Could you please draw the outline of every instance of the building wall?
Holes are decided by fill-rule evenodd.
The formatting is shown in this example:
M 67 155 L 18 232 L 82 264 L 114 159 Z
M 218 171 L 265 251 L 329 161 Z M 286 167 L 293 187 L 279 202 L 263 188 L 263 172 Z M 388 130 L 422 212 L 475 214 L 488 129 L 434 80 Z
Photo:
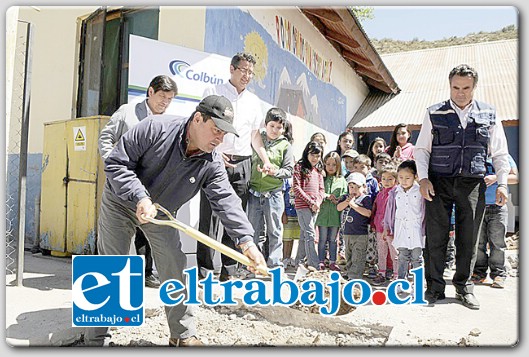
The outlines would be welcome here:
M 89 14 L 98 7 L 87 7 L 23 6 L 18 8 L 17 20 L 29 22 L 34 25 L 32 48 L 30 121 L 28 152 L 25 232 L 26 242 L 33 242 L 37 235 L 38 210 L 35 209 L 40 199 L 41 185 L 43 139 L 43 127 L 45 122 L 72 118 L 75 112 L 75 100 L 77 80 L 78 26 L 77 17 Z M 18 173 L 19 165 L 19 147 L 9 144 L 20 141 L 18 130 L 8 130 L 6 166 L 8 173 Z M 6 195 L 13 200 L 13 206 L 18 205 L 18 177 L 7 175 L 6 184 Z M 15 128 L 20 120 L 21 111 L 13 107 L 7 120 L 11 128 Z M 16 73 L 12 77 L 13 93 L 23 86 L 23 79 Z M 11 211 L 6 214 L 13 228 L 18 227 L 18 218 L 15 212 Z M 8 34 L 17 38 L 25 36 L 25 32 Z M 6 53 L 10 53 L 14 48 L 6 48 Z
M 204 51 L 205 17 L 206 7 L 200 6 L 193 7 L 165 6 L 160 6 L 159 33 L 159 41 L 165 42 L 202 51 Z
M 51 121 L 74 118 L 77 81 L 79 35 L 78 30 L 78 17 L 87 15 L 96 10 L 98 7 L 83 7 L 79 6 L 71 7 L 55 7 L 20 7 L 19 19 L 35 24 L 35 37 L 33 41 L 32 78 L 31 93 L 29 153 L 42 153 L 43 143 L 43 123 Z
M 97 10 L 97 6 L 25 6 L 19 8 L 18 19 L 35 24 L 35 36 L 33 42 L 32 75 L 30 121 L 27 194 L 26 235 L 34 239 L 36 234 L 36 220 L 35 203 L 39 200 L 41 185 L 43 138 L 43 124 L 47 122 L 74 118 L 76 110 L 77 79 L 79 48 L 79 21 Z M 261 35 L 267 35 L 274 42 L 276 28 L 274 17 L 278 14 L 289 21 L 298 28 L 304 37 L 319 54 L 332 61 L 332 75 L 329 82 L 324 85 L 347 99 L 343 103 L 343 126 L 340 117 L 338 124 L 327 129 L 329 148 L 333 148 L 336 141 L 336 132 L 343 130 L 347 119 L 352 117 L 368 92 L 368 88 L 334 49 L 297 9 L 288 7 L 278 8 L 255 7 L 243 9 L 232 8 L 232 12 L 238 11 L 250 17 L 249 21 L 260 28 Z M 207 34 L 207 12 L 217 8 L 193 7 L 160 6 L 159 40 L 203 51 L 211 51 L 205 45 L 205 37 L 219 41 L 224 40 L 219 36 L 216 40 L 213 33 Z M 303 146 L 307 136 L 319 129 L 317 123 L 310 123 L 299 118 L 294 118 L 297 127 L 305 131 L 302 136 L 296 137 L 299 147 Z M 16 169 L 18 162 L 18 154 L 8 152 L 7 164 Z M 222 25 L 231 32 L 236 34 L 237 27 L 226 21 Z M 290 61 L 297 61 L 294 55 L 284 51 L 283 56 L 291 57 Z M 322 115 L 323 122 L 339 119 Z M 231 47 L 228 53 L 218 53 L 231 56 L 233 52 Z M 321 103 L 330 98 L 317 98 Z M 15 189 L 10 195 L 18 195 Z M 272 88 L 259 88 L 265 91 Z

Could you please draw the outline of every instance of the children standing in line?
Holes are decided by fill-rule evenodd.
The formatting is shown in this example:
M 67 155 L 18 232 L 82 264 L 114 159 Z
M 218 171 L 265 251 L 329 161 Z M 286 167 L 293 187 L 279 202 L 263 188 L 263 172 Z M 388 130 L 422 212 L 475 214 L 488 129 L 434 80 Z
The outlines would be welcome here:
M 340 224 L 340 213 L 336 207 L 339 198 L 347 193 L 347 183 L 341 172 L 341 159 L 337 152 L 330 152 L 323 158 L 326 175 L 324 181 L 325 192 L 324 196 L 325 198 L 321 206 L 321 208 L 316 220 L 316 225 L 319 232 L 318 252 L 319 260 L 319 270 L 324 270 L 326 267 L 324 262 L 326 257 L 326 246 L 328 242 L 329 258 L 329 269 L 335 271 L 340 271 L 340 268 L 336 265 L 337 253 L 337 235 Z
M 366 256 L 368 236 L 368 230 L 372 206 L 372 202 L 370 196 L 366 194 L 366 181 L 365 176 L 357 172 L 353 172 L 347 179 L 348 185 L 348 194 L 341 197 L 337 206 L 338 211 L 348 210 L 344 222 L 344 237 L 346 261 L 346 267 L 344 277 L 350 280 L 362 278 L 366 262 Z
M 259 244 L 259 236 L 266 221 L 266 235 L 268 242 L 269 253 L 267 263 L 270 268 L 283 266 L 283 249 L 282 244 L 283 227 L 281 218 L 284 211 L 283 184 L 283 179 L 291 177 L 294 165 L 292 147 L 289 141 L 283 136 L 284 128 L 287 118 L 285 111 L 279 108 L 270 108 L 267 113 L 265 119 L 265 130 L 261 132 L 263 143 L 271 164 L 271 168 L 265 172 L 262 167 L 263 163 L 258 154 L 254 151 L 252 159 L 252 170 L 249 183 L 248 218 L 255 230 L 254 243 Z
M 420 191 L 420 187 L 416 180 L 417 176 L 416 162 L 412 160 L 408 160 L 401 163 L 397 169 L 398 175 L 398 186 L 390 192 L 384 218 L 384 231 L 383 236 L 393 235 L 393 246 L 398 250 L 398 279 L 405 279 L 407 276 L 409 263 L 413 269 L 422 265 L 422 252 L 425 242 L 425 203 Z
M 410 142 L 412 134 L 411 130 L 409 130 L 407 124 L 401 123 L 396 126 L 393 131 L 390 141 L 390 145 L 387 147 L 386 152 L 395 159 L 396 159 L 400 162 L 407 160 L 414 160 L 414 145 Z
M 315 246 L 315 221 L 324 197 L 324 182 L 322 172 L 321 156 L 323 149 L 319 143 L 313 142 L 309 142 L 306 146 L 303 152 L 302 157 L 296 164 L 294 168 L 293 184 L 295 195 L 295 206 L 300 227 L 300 236 L 298 249 L 296 257 L 296 264 L 299 264 L 304 257 L 306 257 L 308 267 L 318 269 L 319 260 Z
M 387 276 L 387 261 L 388 253 L 389 251 L 390 258 L 393 262 L 392 266 L 397 268 L 397 252 L 392 243 L 392 237 L 388 235 L 384 236 L 384 226 L 383 222 L 387 203 L 390 191 L 394 189 L 397 182 L 397 169 L 392 165 L 388 165 L 381 169 L 381 181 L 382 189 L 378 194 L 373 205 L 371 226 L 375 229 L 378 252 L 378 274 L 373 281 L 374 285 L 381 285 L 385 283 Z M 397 272 L 395 269 L 393 273 L 393 278 L 397 278 Z

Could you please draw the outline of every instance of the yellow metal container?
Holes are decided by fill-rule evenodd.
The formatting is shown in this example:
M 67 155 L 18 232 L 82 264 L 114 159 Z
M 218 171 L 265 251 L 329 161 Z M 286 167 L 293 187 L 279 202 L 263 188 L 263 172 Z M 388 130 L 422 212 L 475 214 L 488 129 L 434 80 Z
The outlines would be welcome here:
M 98 140 L 99 134 L 110 118 L 106 116 L 95 116 L 91 117 L 45 123 L 44 130 L 44 143 L 42 176 L 40 228 L 41 248 L 51 250 L 56 256 L 60 253 L 85 254 L 94 254 L 97 234 L 97 220 L 105 178 L 103 162 L 98 151 Z

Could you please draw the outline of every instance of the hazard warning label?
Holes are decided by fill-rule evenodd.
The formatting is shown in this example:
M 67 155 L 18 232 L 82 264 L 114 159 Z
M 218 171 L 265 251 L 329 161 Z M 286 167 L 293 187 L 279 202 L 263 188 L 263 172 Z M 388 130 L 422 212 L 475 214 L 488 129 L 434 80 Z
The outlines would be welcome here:
M 74 141 L 74 150 L 77 151 L 86 151 L 86 126 L 81 126 L 83 127 L 73 127 Z

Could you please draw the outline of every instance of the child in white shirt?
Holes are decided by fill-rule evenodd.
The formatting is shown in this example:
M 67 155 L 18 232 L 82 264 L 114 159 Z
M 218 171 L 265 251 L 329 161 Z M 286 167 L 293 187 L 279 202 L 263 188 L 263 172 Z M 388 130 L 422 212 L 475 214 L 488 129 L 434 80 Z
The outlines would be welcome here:
M 400 164 L 397 170 L 399 184 L 395 189 L 391 191 L 388 198 L 384 220 L 384 236 L 389 235 L 394 236 L 392 244 L 398 250 L 398 279 L 406 279 L 408 270 L 408 265 L 411 264 L 412 269 L 421 266 L 422 262 L 422 251 L 425 245 L 425 203 L 420 191 L 420 187 L 416 180 L 417 178 L 417 171 L 415 161 L 411 160 L 406 160 Z

